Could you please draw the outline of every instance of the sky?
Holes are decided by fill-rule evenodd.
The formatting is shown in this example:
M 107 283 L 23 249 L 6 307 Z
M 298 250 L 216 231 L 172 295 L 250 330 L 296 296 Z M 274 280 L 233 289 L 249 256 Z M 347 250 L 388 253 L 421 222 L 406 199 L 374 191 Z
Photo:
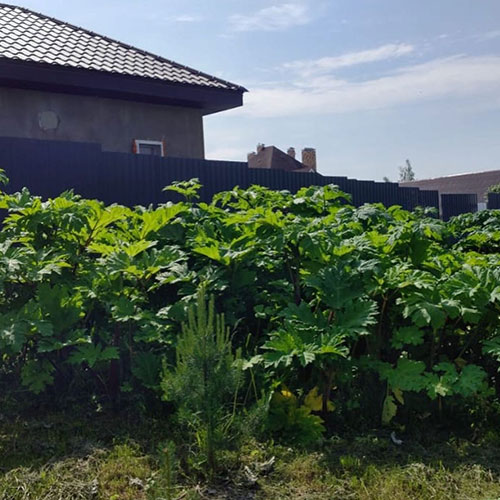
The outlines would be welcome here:
M 243 107 L 205 117 L 206 158 L 246 161 L 247 152 L 254 151 L 258 142 L 285 150 L 292 145 L 298 152 L 305 147 L 316 147 L 320 174 L 379 180 L 385 176 L 397 181 L 399 167 L 409 158 L 418 179 L 500 168 L 500 0 L 236 0 L 10 0 L 6 0 L 111 37 L 241 85 L 248 89 Z

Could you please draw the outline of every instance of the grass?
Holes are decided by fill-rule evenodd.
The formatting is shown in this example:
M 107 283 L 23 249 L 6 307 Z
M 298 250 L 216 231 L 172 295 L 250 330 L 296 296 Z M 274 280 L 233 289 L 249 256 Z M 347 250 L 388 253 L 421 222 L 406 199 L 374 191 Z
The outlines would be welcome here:
M 442 499 L 458 500 L 483 499 L 500 499 L 500 485 L 492 472 L 479 465 L 465 465 L 450 469 L 442 465 L 427 465 L 421 462 L 407 463 L 396 465 L 365 464 L 352 466 L 336 471 L 326 466 L 321 458 L 310 455 L 294 458 L 289 462 L 281 463 L 273 479 L 263 485 L 263 498 L 287 499 L 344 499 L 375 500 Z
M 410 438 L 399 447 L 391 443 L 388 432 L 376 431 L 369 435 L 331 438 L 315 451 L 303 451 L 276 444 L 249 441 L 239 449 L 222 453 L 219 479 L 208 485 L 194 468 L 189 474 L 180 474 L 176 485 L 169 485 L 160 449 L 170 434 L 164 421 L 120 415 L 74 413 L 38 412 L 12 418 L 3 415 L 0 421 L 0 500 L 121 500 L 226 499 L 313 500 L 317 499 L 402 500 L 500 500 L 500 449 L 498 435 L 490 434 L 478 443 L 456 438 L 441 440 L 435 436 L 422 437 L 417 441 Z M 263 470 L 262 465 L 274 456 L 276 460 L 271 470 Z M 257 485 L 251 485 L 248 479 L 248 470 L 257 477 Z

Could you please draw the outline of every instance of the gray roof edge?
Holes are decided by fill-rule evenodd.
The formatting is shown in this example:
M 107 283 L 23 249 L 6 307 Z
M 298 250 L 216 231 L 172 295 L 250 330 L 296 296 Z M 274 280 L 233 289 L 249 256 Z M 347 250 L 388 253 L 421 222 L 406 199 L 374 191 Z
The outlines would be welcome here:
M 249 92 L 246 88 L 228 81 L 203 72 L 150 52 L 101 34 L 95 32 L 91 30 L 81 27 L 24 7 L 0 2 L 0 7 L 3 7 L 20 10 L 26 13 L 33 14 L 42 18 L 47 19 L 61 25 L 69 27 L 73 29 L 80 30 L 90 35 L 101 38 L 109 42 L 118 44 L 123 47 L 140 53 L 148 56 L 153 57 L 161 62 L 164 62 L 214 81 L 216 81 L 229 87 L 227 90 L 237 90 L 243 92 Z
M 398 184 L 410 184 L 414 183 L 430 181 L 434 181 L 448 179 L 452 179 L 463 176 L 478 175 L 486 174 L 491 173 L 500 173 L 500 169 L 492 169 L 490 170 L 484 170 L 473 172 L 475 171 L 453 174 L 444 176 L 427 178 L 420 179 L 416 179 L 412 181 L 408 181 L 398 182 Z

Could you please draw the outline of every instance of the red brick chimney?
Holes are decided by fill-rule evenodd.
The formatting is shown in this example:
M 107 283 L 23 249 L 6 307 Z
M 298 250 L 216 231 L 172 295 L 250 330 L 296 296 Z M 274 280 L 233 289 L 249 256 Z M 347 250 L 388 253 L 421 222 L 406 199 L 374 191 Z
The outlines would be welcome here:
M 296 157 L 296 152 L 294 147 L 290 147 L 289 149 L 288 147 L 287 154 L 290 156 L 295 159 Z
M 315 173 L 317 170 L 316 149 L 312 148 L 304 148 L 302 151 L 302 162 L 305 166 L 311 168 Z

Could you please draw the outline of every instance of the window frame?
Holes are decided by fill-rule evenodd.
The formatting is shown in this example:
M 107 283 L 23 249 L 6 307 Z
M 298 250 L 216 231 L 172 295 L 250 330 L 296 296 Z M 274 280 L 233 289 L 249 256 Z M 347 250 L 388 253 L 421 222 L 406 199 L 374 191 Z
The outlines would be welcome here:
M 145 154 L 140 152 L 140 149 L 141 145 L 158 146 L 160 146 L 160 150 L 161 152 L 160 156 L 163 157 L 165 156 L 164 144 L 163 141 L 144 140 L 142 139 L 136 139 L 134 140 L 135 150 L 136 154 Z

